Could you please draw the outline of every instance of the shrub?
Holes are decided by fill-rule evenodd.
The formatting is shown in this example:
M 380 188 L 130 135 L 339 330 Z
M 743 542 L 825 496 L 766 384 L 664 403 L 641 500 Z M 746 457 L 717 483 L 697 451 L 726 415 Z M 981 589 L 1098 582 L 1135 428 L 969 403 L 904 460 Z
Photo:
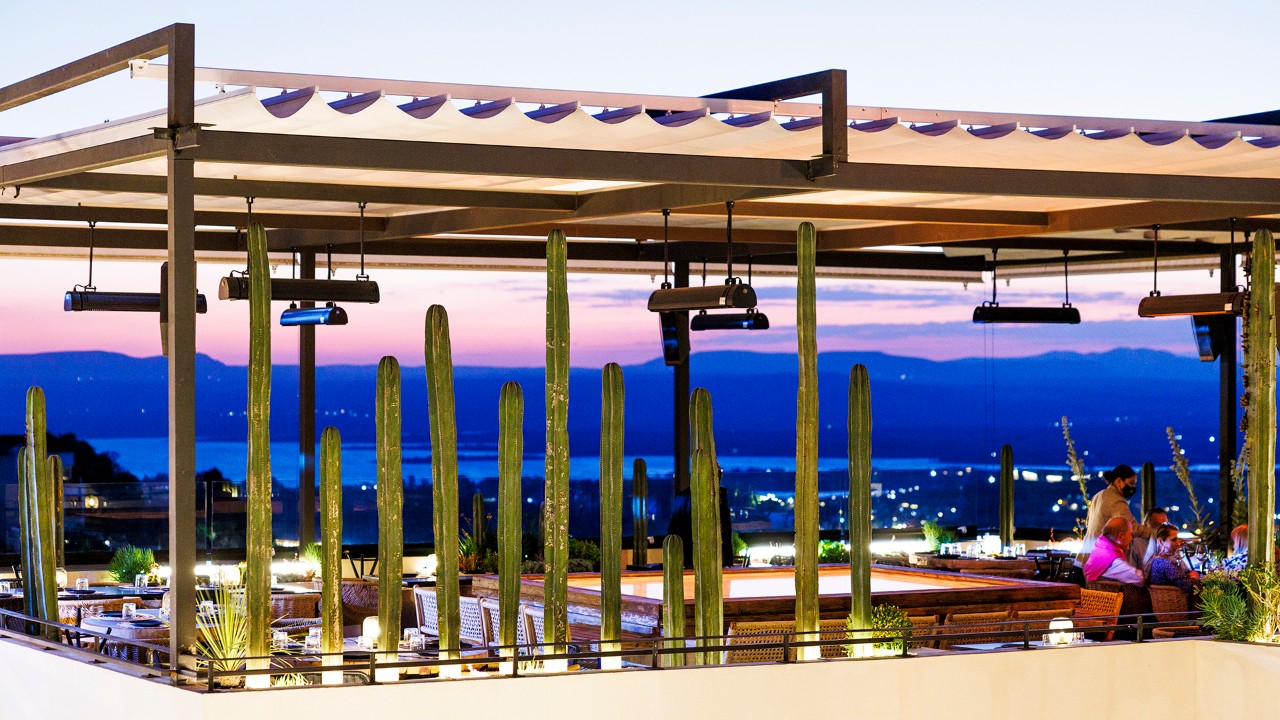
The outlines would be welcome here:
M 133 583 L 137 574 L 151 574 L 153 568 L 156 564 L 153 551 L 148 548 L 141 548 L 130 545 L 126 545 L 117 549 L 107 567 L 107 571 L 117 583 Z

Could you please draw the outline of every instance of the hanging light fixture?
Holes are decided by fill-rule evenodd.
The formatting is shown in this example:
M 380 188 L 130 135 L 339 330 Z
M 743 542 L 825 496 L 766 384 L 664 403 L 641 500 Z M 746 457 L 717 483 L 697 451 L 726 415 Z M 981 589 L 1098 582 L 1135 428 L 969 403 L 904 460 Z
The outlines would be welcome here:
M 689 353 L 689 329 L 687 312 L 671 310 L 659 312 L 660 330 L 664 361 L 667 366 L 680 366 L 686 363 Z M 664 279 L 661 287 L 662 291 L 670 290 L 672 285 L 669 279 L 669 209 L 662 209 L 664 225 L 663 242 L 663 253 Z
M 162 264 L 161 281 L 162 292 L 117 292 L 99 291 L 93 284 L 94 246 L 96 221 L 89 221 L 89 258 L 88 279 L 86 284 L 73 286 L 73 290 L 64 293 L 64 311 L 69 312 L 96 311 L 121 312 L 141 312 L 164 313 L 166 298 L 164 292 L 166 281 L 166 275 Z M 205 296 L 197 293 L 196 312 L 202 314 L 207 313 L 207 302 Z
M 379 287 L 375 281 L 371 281 L 364 271 L 364 214 L 366 203 L 358 203 L 360 213 L 360 271 L 355 281 L 325 279 L 271 279 L 272 300 L 300 302 L 330 302 L 378 303 L 380 299 Z M 233 272 L 220 280 L 219 298 L 223 300 L 246 300 L 249 296 L 249 279 L 245 273 Z M 250 208 L 249 221 L 251 221 L 251 208 L 252 200 L 248 198 Z
M 324 325 L 333 326 L 346 325 L 348 320 L 345 310 L 332 302 L 327 302 L 324 306 L 316 307 L 300 308 L 295 301 L 281 315 L 280 322 L 282 326 Z M 328 255 L 328 274 L 332 276 L 332 257 L 330 248 Z M 295 266 L 296 250 L 291 256 L 291 274 Z
M 998 249 L 993 248 L 992 283 L 993 283 L 992 300 L 984 303 L 974 309 L 972 322 L 976 324 L 1001 323 L 1036 324 L 1079 324 L 1081 320 L 1079 311 L 1070 304 L 1069 295 L 1068 251 L 1064 250 L 1064 303 L 1059 307 L 1018 307 L 1000 306 L 997 301 L 997 261 Z
M 1141 299 L 1137 313 L 1142 317 L 1241 315 L 1248 293 L 1238 287 L 1235 291 L 1203 294 L 1162 296 L 1158 290 L 1158 253 L 1159 225 L 1153 225 L 1153 289 L 1148 297 Z M 1234 217 L 1231 224 L 1231 238 L 1234 245 Z
M 718 313 L 710 314 L 703 310 L 692 318 L 690 325 L 691 331 L 720 330 L 769 330 L 769 320 L 765 314 L 758 311 L 756 307 L 751 307 L 744 313 Z M 748 258 L 748 280 L 746 286 L 750 288 L 752 279 L 752 269 L 751 256 Z
M 756 294 L 749 284 L 744 284 L 732 274 L 732 202 L 727 202 L 726 242 L 727 246 L 727 275 L 724 285 L 714 286 L 672 288 L 664 282 L 663 287 L 653 292 L 648 301 L 648 309 L 652 312 L 685 311 L 721 309 L 750 309 L 756 306 Z M 664 244 L 665 238 L 668 211 L 664 211 Z

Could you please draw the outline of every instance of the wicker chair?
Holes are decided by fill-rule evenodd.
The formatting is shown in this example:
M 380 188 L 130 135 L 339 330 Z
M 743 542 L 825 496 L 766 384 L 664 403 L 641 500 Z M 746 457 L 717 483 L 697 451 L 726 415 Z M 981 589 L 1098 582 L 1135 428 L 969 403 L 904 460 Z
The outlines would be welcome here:
M 379 605 L 378 601 L 379 589 L 377 583 L 363 580 L 343 580 L 341 592 L 343 607 L 343 627 L 354 627 L 359 628 L 366 617 L 379 615 Z
M 431 587 L 416 587 L 414 591 L 414 602 L 416 610 L 417 625 L 424 634 L 435 637 L 439 637 L 438 612 L 438 607 L 435 589 Z
M 1121 611 L 1116 614 L 1129 615 L 1149 614 L 1152 610 L 1150 593 L 1147 587 L 1111 581 L 1102 580 L 1087 583 L 1087 589 L 1122 594 L 1122 600 Z
M 912 647 L 936 648 L 936 642 L 926 639 L 938 633 L 939 615 L 923 615 L 921 616 L 907 616 L 912 628 Z
M 544 631 L 545 627 L 544 608 L 537 605 L 522 605 L 522 614 L 526 627 L 526 637 L 537 646 L 539 653 L 546 642 Z M 573 637 L 571 630 L 566 640 L 572 641 Z M 571 629 L 571 624 L 567 630 Z
M 725 664 L 733 664 L 778 662 L 789 661 L 792 657 L 784 654 L 783 647 L 761 647 L 762 644 L 780 644 L 795 630 L 795 621 L 764 621 L 762 622 L 730 622 L 727 643 L 728 648 L 725 654 Z
M 295 620 L 316 618 L 320 615 L 319 608 L 321 598 L 319 593 L 276 593 L 271 596 L 271 605 L 270 616 L 276 619 Z
M 1001 624 L 1009 619 L 1008 611 L 998 612 L 962 613 L 949 613 L 946 617 L 942 634 L 953 633 L 976 634 L 968 637 L 957 639 L 945 637 L 939 640 L 939 648 L 946 649 L 958 644 L 970 644 L 1009 641 L 1020 638 L 1020 633 L 1013 633 L 1009 627 Z
M 1012 620 L 1022 621 L 1032 634 L 1042 634 L 1048 630 L 1050 621 L 1059 618 L 1069 618 L 1072 611 L 1067 609 L 1041 609 L 1037 610 L 1014 610 Z M 1021 632 L 1023 625 L 1013 626 L 1016 631 Z
M 1187 593 L 1177 586 L 1163 585 L 1151 585 L 1149 590 L 1153 612 L 1158 622 L 1168 622 L 1188 620 L 1189 601 Z
M 461 641 L 482 648 L 488 648 L 490 641 L 489 627 L 482 615 L 479 598 L 470 596 L 458 597 L 460 618 L 459 636 Z
M 1073 618 L 1077 626 L 1084 627 L 1115 624 L 1122 608 L 1124 597 L 1122 593 L 1087 589 L 1080 590 L 1080 599 L 1073 612 Z M 1105 637 L 1106 641 L 1112 639 L 1115 631 L 1108 631 Z
M 489 628 L 492 647 L 500 644 L 500 606 L 498 600 L 491 598 L 481 598 L 480 603 L 482 615 L 485 619 Z M 515 628 L 516 644 L 524 647 L 529 644 L 527 625 L 523 618 L 523 604 L 517 607 Z M 522 647 L 519 654 L 525 654 L 528 649 Z

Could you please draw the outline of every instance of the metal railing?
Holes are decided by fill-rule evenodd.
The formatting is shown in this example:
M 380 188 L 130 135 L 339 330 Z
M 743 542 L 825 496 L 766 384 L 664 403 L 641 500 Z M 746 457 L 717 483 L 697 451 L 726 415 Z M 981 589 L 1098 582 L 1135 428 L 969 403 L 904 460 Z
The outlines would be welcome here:
M 967 655 L 977 652 L 1030 650 L 1044 647 L 1043 637 L 1057 632 L 1076 632 L 1101 638 L 1118 637 L 1110 642 L 1148 642 L 1157 628 L 1199 626 L 1198 612 L 1162 613 L 1175 619 L 1154 621 L 1146 614 L 1076 617 L 1073 630 L 1047 629 L 1046 619 L 1008 620 L 988 623 L 830 630 L 812 632 L 772 631 L 676 638 L 632 637 L 619 640 L 569 640 L 559 652 L 549 644 L 530 643 L 427 653 L 365 649 L 334 654 L 295 649 L 268 656 L 228 658 L 190 656 L 179 674 L 168 671 L 169 647 L 33 617 L 14 611 L 0 609 L 0 636 L 46 650 L 56 650 L 69 657 L 137 676 L 166 681 L 195 691 L 214 692 L 288 688 L 321 684 L 322 679 L 342 678 L 343 684 L 383 684 L 392 672 L 397 683 L 433 682 L 441 679 L 466 679 L 461 667 L 472 668 L 471 677 L 545 675 L 560 664 L 587 672 L 611 671 L 601 661 L 615 657 L 624 670 L 667 670 L 698 666 L 697 654 L 710 654 L 714 665 L 762 663 L 726 663 L 732 653 L 777 655 L 763 663 L 802 663 L 803 648 L 813 648 L 825 660 Z M 992 647 L 962 647 L 967 644 L 996 644 Z M 249 669 L 259 663 L 268 667 Z

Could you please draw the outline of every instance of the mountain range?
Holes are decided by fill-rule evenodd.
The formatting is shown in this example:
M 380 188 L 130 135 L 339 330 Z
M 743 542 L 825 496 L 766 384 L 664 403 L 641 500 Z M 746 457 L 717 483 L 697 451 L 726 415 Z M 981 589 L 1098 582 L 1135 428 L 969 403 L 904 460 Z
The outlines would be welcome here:
M 819 355 L 820 455 L 843 456 L 847 441 L 848 375 L 855 362 L 869 367 L 873 397 L 873 447 L 876 458 L 926 458 L 965 463 L 986 463 L 1001 443 L 1013 444 L 1020 463 L 1060 464 L 1065 456 L 1060 417 L 1070 417 L 1073 437 L 1091 465 L 1152 461 L 1161 467 L 1169 455 L 1165 426 L 1175 426 L 1192 463 L 1216 463 L 1218 424 L 1218 365 L 1158 351 L 1125 349 L 1096 354 L 1056 352 L 1033 357 L 936 361 L 868 352 L 830 352 Z M 89 437 L 154 437 L 166 434 L 166 362 L 162 357 L 136 358 L 107 352 L 62 352 L 0 356 L 0 433 L 21 433 L 25 388 L 39 384 L 46 390 L 50 431 Z M 794 454 L 797 365 L 795 355 L 719 351 L 692 355 L 691 387 L 708 387 L 713 399 L 717 444 L 721 453 L 788 456 Z M 454 370 L 460 442 L 478 448 L 496 441 L 498 388 L 510 379 L 524 386 L 526 447 L 532 450 L 544 446 L 544 368 L 459 367 Z M 672 370 L 658 360 L 625 367 L 628 453 L 670 452 L 673 421 Z M 376 364 L 323 366 L 317 369 L 317 427 L 336 425 L 347 442 L 371 442 L 375 432 L 373 414 Z M 197 359 L 197 432 L 205 439 L 238 440 L 245 438 L 246 369 L 200 355 Z M 600 404 L 600 371 L 575 367 L 570 374 L 570 442 L 573 455 L 597 453 Z M 272 429 L 274 440 L 296 439 L 298 367 L 276 365 L 273 376 Z M 402 367 L 405 441 L 428 441 L 425 371 L 420 367 Z

